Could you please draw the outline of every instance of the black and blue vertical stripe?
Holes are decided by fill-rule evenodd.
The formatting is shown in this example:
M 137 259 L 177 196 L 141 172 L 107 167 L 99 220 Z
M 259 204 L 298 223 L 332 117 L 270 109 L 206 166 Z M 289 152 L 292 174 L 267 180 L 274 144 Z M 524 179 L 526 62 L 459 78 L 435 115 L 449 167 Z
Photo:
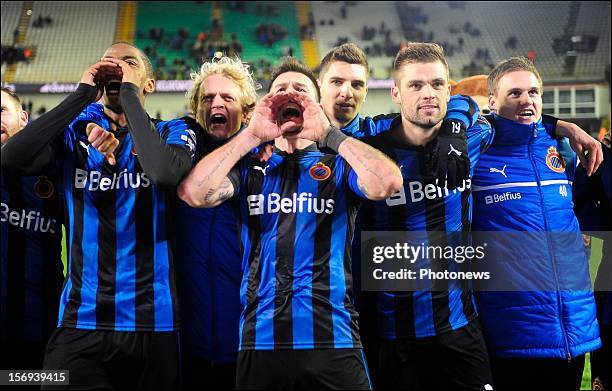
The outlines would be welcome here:
M 244 251 L 241 295 L 244 307 L 240 324 L 240 350 L 347 348 L 360 347 L 355 311 L 352 305 L 352 283 L 350 275 L 350 248 L 355 216 L 359 202 L 356 187 L 356 177 L 342 158 L 310 148 L 290 155 L 276 152 L 267 163 L 266 174 L 253 168 L 257 163 L 246 160 L 241 167 L 239 190 L 242 246 Z M 320 207 L 326 200 L 334 200 L 333 213 L 308 211 L 304 202 L 304 210 L 293 213 L 276 212 L 268 213 L 267 203 L 271 193 L 287 200 L 305 193 Z M 264 202 L 263 214 L 249 214 L 249 196 L 262 195 Z M 320 162 L 330 169 L 329 179 L 315 180 L 311 174 L 311 168 Z
M 422 147 L 396 148 L 385 140 L 385 135 L 365 140 L 388 155 L 401 167 L 404 180 L 404 192 L 405 202 L 395 202 L 388 205 L 386 201 L 372 203 L 373 213 L 365 218 L 370 220 L 365 227 L 369 229 L 387 231 L 415 231 L 426 232 L 428 239 L 426 245 L 436 245 L 445 246 L 461 238 L 463 234 L 459 235 L 446 235 L 447 232 L 469 232 L 472 213 L 471 189 L 468 183 L 463 184 L 464 191 L 450 191 L 448 195 L 443 192 L 443 196 L 426 197 L 423 193 L 424 186 L 434 183 L 434 179 L 426 169 L 426 161 L 430 158 L 429 154 L 435 147 L 435 143 Z M 405 338 L 421 338 L 433 336 L 465 326 L 468 322 L 477 316 L 470 287 L 464 282 L 437 280 L 428 290 L 409 292 L 380 292 L 378 301 L 379 321 L 379 332 L 382 337 L 390 339 Z M 490 127 L 483 122 L 468 129 L 467 134 L 472 173 L 480 155 L 492 142 L 493 133 Z M 449 263 L 432 260 L 423 260 L 432 271 L 457 271 L 464 266 L 453 262 Z
M 50 176 L 16 176 L 6 175 L 1 177 L 2 199 L 0 286 L 0 340 L 15 342 L 19 341 L 38 342 L 44 341 L 55 327 L 59 297 L 63 280 L 63 268 L 61 258 L 61 235 L 62 211 L 56 179 Z
M 102 155 L 89 145 L 76 124 L 86 122 L 95 122 L 108 129 L 109 123 L 101 113 L 101 106 L 95 104 L 89 106 L 66 131 L 65 140 L 66 155 L 64 161 L 64 188 L 67 210 L 68 275 L 60 305 L 59 326 L 74 328 L 123 331 L 172 331 L 178 327 L 178 311 L 172 254 L 168 244 L 166 193 L 153 184 L 140 167 L 130 135 L 126 131 L 117 135 L 121 142 L 116 152 L 117 166 L 109 166 Z M 157 129 L 168 144 L 182 145 L 187 149 L 192 136 L 183 120 L 156 123 Z M 116 185 L 102 188 L 103 183 Z

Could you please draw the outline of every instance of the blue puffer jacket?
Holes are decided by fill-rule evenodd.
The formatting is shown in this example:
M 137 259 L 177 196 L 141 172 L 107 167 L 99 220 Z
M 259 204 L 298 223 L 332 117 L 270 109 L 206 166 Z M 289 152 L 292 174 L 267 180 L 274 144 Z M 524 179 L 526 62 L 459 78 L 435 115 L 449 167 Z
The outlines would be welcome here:
M 589 275 L 588 262 L 581 239 L 579 225 L 573 210 L 571 187 L 571 178 L 560 154 L 558 141 L 547 133 L 541 122 L 525 126 L 492 114 L 491 120 L 496 129 L 495 141 L 476 166 L 473 182 L 474 205 L 473 231 L 529 231 L 530 233 L 510 238 L 511 233 L 496 237 L 490 244 L 482 265 L 504 275 L 503 291 L 480 291 L 476 295 L 478 309 L 490 354 L 497 357 L 571 358 L 596 349 L 601 346 L 594 302 Z M 501 290 L 499 285 L 482 285 L 479 289 Z

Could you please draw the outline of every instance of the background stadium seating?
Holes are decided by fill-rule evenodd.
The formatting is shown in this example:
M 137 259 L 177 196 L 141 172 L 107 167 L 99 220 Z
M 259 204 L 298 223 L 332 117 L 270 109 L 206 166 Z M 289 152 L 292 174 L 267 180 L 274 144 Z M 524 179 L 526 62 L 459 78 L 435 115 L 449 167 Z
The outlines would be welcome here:
M 2 64 L 2 82 L 17 85 L 60 82 L 75 83 L 85 68 L 98 58 L 111 43 L 117 40 L 129 40 L 150 54 L 159 80 L 188 79 L 191 71 L 197 69 L 204 58 L 208 59 L 220 48 L 227 51 L 233 41 L 239 43 L 241 58 L 251 65 L 255 75 L 264 85 L 272 67 L 288 52 L 313 68 L 328 50 L 343 40 L 357 43 L 369 53 L 372 79 L 388 79 L 394 55 L 404 41 L 435 41 L 445 46 L 452 78 L 458 80 L 475 73 L 487 73 L 496 62 L 511 56 L 533 54 L 546 86 L 551 86 L 545 93 L 545 112 L 575 119 L 580 113 L 590 129 L 598 128 L 599 118 L 609 113 L 609 89 L 601 86 L 610 80 L 610 2 L 589 1 L 585 2 L 356 2 L 214 2 L 192 1 L 170 2 L 131 1 L 115 2 L 54 2 L 32 1 L 12 2 L 2 1 L 2 47 L 13 45 L 15 28 L 19 28 L 17 47 L 33 49 L 34 58 L 8 66 Z M 170 86 L 167 94 L 154 94 L 146 100 L 151 113 L 166 117 L 184 114 L 184 84 L 161 83 L 157 87 Z M 363 112 L 369 115 L 397 110 L 388 97 L 389 81 L 373 82 Z M 24 95 L 28 100 L 34 100 L 34 112 L 54 106 L 65 95 L 55 94 Z M 261 43 L 255 31 L 264 25 L 284 32 L 271 44 Z M 210 49 L 195 54 L 192 50 L 201 33 L 205 34 L 205 47 Z M 38 17 L 50 17 L 53 23 L 45 27 L 34 27 Z M 153 28 L 164 28 L 164 37 L 156 40 L 150 34 Z M 586 108 L 576 103 L 578 95 L 591 97 Z M 185 33 L 179 48 L 173 41 L 180 29 Z M 371 33 L 364 36 L 364 28 Z
M 118 6 L 118 2 L 108 1 L 84 2 L 60 2 L 38 1 L 33 3 L 31 23 L 39 16 L 52 18 L 52 25 L 41 28 L 36 28 L 30 25 L 26 36 L 25 45 L 31 45 L 36 47 L 36 58 L 30 63 L 23 63 L 18 66 L 15 77 L 15 82 L 26 82 L 30 83 L 55 81 L 62 82 L 76 82 L 84 70 L 101 56 L 114 38 Z M 4 8 L 2 16 L 4 22 Z
M 487 73 L 491 66 L 508 56 L 527 55 L 531 49 L 545 81 L 604 80 L 607 67 L 610 65 L 610 2 L 303 2 L 310 6 L 315 38 L 320 56 L 345 38 L 368 50 L 372 67 L 372 75 L 375 80 L 388 78 L 393 55 L 403 40 L 429 40 L 444 44 L 452 72 L 451 77 L 457 80 L 476 72 Z M 131 18 L 138 34 L 132 38 L 140 48 L 156 46 L 158 56 L 164 57 L 168 69 L 175 60 L 184 60 L 187 71 L 160 74 L 164 78 L 184 79 L 191 69 L 197 68 L 203 56 L 192 56 L 191 49 L 199 32 L 206 32 L 207 44 L 230 43 L 234 37 L 242 47 L 241 55 L 255 69 L 272 66 L 290 49 L 297 59 L 305 60 L 300 40 L 299 2 L 136 2 L 137 12 Z M 3 65 L 3 80 L 18 83 L 75 81 L 84 68 L 99 56 L 104 49 L 117 38 L 118 17 L 122 9 L 119 2 L 2 2 L 2 45 L 11 45 L 24 5 L 32 9 L 23 45 L 36 47 L 35 60 L 18 64 L 13 76 L 6 77 Z M 259 25 L 275 25 L 286 31 L 286 36 L 271 45 L 259 43 L 255 32 Z M 180 49 L 172 48 L 172 39 L 180 28 L 186 29 L 188 35 Z M 164 27 L 165 39 L 156 44 L 149 34 L 151 28 Z M 32 25 L 38 17 L 50 17 L 54 22 L 49 27 L 37 28 Z M 214 20 L 217 19 L 222 28 L 222 36 L 215 38 L 212 33 Z M 582 39 L 582 47 L 592 42 L 593 50 L 590 52 L 580 51 L 581 42 L 570 42 Z M 372 37 L 364 37 L 364 26 L 376 30 Z M 388 32 L 386 39 L 380 28 L 383 22 Z M 385 53 L 385 41 L 395 49 Z M 562 47 L 555 52 L 555 41 Z

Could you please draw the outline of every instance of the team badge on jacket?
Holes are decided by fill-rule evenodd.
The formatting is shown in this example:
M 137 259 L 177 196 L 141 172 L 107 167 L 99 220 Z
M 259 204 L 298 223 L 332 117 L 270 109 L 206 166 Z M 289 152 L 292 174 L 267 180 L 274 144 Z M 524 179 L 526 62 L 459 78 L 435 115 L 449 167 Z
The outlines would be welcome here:
M 44 176 L 40 176 L 37 180 L 33 186 L 33 190 L 38 197 L 44 199 L 50 198 L 54 193 L 54 187 L 52 182 L 48 178 Z
M 565 170 L 565 162 L 561 155 L 559 154 L 554 146 L 548 147 L 548 153 L 546 157 L 546 163 L 549 169 L 555 172 L 559 173 L 563 173 Z
M 309 169 L 310 176 L 315 180 L 319 181 L 323 181 L 329 178 L 331 174 L 331 169 L 323 163 L 319 162 L 313 166 Z

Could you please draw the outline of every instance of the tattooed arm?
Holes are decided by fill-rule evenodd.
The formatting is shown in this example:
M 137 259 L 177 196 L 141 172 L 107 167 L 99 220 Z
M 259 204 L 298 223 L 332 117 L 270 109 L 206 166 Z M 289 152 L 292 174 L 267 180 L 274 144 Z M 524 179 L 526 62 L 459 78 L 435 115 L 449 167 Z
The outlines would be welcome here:
M 218 148 L 206 156 L 196 165 L 182 182 L 178 189 L 178 197 L 191 206 L 199 208 L 211 208 L 217 206 L 233 196 L 235 189 L 228 176 L 232 168 L 252 149 L 260 144 L 259 140 L 253 137 L 249 132 L 243 131 L 232 140 L 226 144 Z
M 330 126 L 329 122 L 320 106 L 306 95 L 300 95 L 301 103 L 304 108 L 303 116 L 304 118 L 303 129 L 299 136 L 317 142 L 319 147 L 331 149 L 341 155 L 349 164 L 358 176 L 357 181 L 359 188 L 366 197 L 371 200 L 383 200 L 401 188 L 403 184 L 403 180 L 401 172 L 397 165 L 383 153 L 359 140 L 346 136 L 336 128 Z
M 271 93 L 262 98 L 255 108 L 250 121 L 248 127 L 226 144 L 218 148 L 203 158 L 192 170 L 179 186 L 177 195 L 190 206 L 200 208 L 212 208 L 222 203 L 233 196 L 236 188 L 228 176 L 235 165 L 254 148 L 267 141 L 272 140 L 280 135 L 281 131 L 276 124 L 272 110 L 273 102 Z
M 357 182 L 360 189 L 367 198 L 371 200 L 379 200 L 386 199 L 403 186 L 403 180 L 401 172 L 397 165 L 389 158 L 384 154 L 376 149 L 356 139 L 348 137 L 339 144 L 338 153 L 346 160 L 356 173 L 358 178 Z

